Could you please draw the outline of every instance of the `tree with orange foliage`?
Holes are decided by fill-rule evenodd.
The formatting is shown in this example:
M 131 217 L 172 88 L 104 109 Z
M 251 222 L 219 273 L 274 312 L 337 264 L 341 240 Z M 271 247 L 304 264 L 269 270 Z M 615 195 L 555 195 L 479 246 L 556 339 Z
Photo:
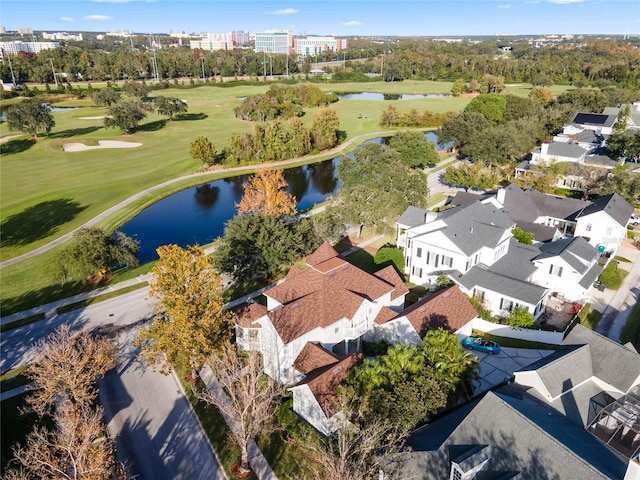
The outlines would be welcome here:
M 296 201 L 294 197 L 286 191 L 287 184 L 284 178 L 282 170 L 260 170 L 245 183 L 243 197 L 237 205 L 239 214 L 253 213 L 258 214 L 273 215 L 292 214 L 296 213 Z

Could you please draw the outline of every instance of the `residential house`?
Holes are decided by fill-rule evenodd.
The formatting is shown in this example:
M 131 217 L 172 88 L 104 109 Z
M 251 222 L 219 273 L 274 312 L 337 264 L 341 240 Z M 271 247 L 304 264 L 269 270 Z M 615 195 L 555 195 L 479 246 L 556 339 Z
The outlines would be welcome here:
M 543 143 L 540 148 L 533 150 L 531 157 L 530 164 L 545 164 L 565 162 L 576 163 L 583 163 L 587 154 L 587 150 L 578 144 L 571 142 L 559 142 L 555 141 L 551 143 Z
M 571 130 L 565 126 L 565 133 L 580 130 L 591 130 L 604 135 L 610 135 L 613 131 L 613 126 L 617 119 L 617 114 L 604 114 L 585 112 L 577 112 L 571 122 Z
M 410 469 L 411 478 L 428 480 L 453 479 L 525 478 L 548 479 L 608 479 L 631 480 L 640 478 L 638 459 L 640 447 L 640 355 L 631 347 L 620 345 L 578 324 L 567 336 L 562 347 L 552 354 L 515 373 L 513 384 L 488 393 L 482 398 L 413 433 L 406 443 L 412 450 L 405 455 L 401 462 Z
M 292 385 L 303 379 L 305 374 L 295 368 L 297 358 L 309 342 L 317 344 L 337 355 L 352 353 L 360 350 L 363 335 L 371 329 L 377 316 L 383 308 L 400 311 L 404 306 L 404 298 L 408 290 L 391 265 L 372 275 L 343 260 L 326 241 L 317 251 L 307 257 L 307 269 L 303 270 L 293 266 L 284 281 L 263 293 L 267 299 L 267 306 L 250 306 L 237 313 L 236 330 L 239 345 L 246 349 L 255 349 L 262 353 L 265 365 L 265 373 L 283 384 Z
M 545 241 L 549 238 L 549 233 L 541 232 L 542 236 L 538 236 L 535 225 L 542 225 L 558 229 L 562 236 L 583 236 L 593 246 L 603 252 L 614 253 L 625 236 L 627 224 L 634 208 L 618 194 L 610 194 L 591 201 L 586 201 L 564 197 L 543 194 L 531 189 L 523 190 L 517 185 L 513 183 L 507 187 L 499 189 L 495 197 L 488 199 L 497 206 L 502 206 L 504 212 L 524 230 L 536 233 L 536 240 Z
M 464 273 L 469 271 L 473 266 L 480 263 L 491 265 L 507 253 L 512 235 L 511 230 L 516 224 L 496 206 L 479 202 L 473 202 L 462 207 L 446 210 L 437 214 L 410 206 L 397 221 L 397 244 L 403 249 L 405 256 L 405 271 L 411 282 L 422 285 L 435 283 L 439 275 L 456 271 Z
M 318 345 L 311 343 L 307 343 L 296 360 L 294 367 L 305 375 L 304 379 L 290 389 L 293 395 L 293 410 L 320 432 L 327 436 L 332 434 L 341 423 L 341 413 L 337 395 L 338 388 L 345 378 L 350 369 L 364 361 L 362 353 L 355 353 L 340 357 Z
M 381 311 L 376 320 L 373 329 L 365 336 L 366 340 L 377 342 L 383 341 L 390 344 L 401 343 L 419 345 L 428 331 L 437 328 L 443 328 L 455 333 L 459 332 L 478 316 L 477 312 L 468 299 L 458 286 L 454 285 L 442 290 L 429 294 L 400 313 L 391 311 L 387 312 Z

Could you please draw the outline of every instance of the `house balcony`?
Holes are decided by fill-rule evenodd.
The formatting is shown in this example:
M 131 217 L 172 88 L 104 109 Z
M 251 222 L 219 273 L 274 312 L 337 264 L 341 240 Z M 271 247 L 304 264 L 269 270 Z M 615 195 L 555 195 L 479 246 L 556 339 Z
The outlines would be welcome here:
M 407 236 L 406 234 L 402 234 L 398 236 L 397 241 L 397 246 L 403 248 L 405 248 L 407 245 Z

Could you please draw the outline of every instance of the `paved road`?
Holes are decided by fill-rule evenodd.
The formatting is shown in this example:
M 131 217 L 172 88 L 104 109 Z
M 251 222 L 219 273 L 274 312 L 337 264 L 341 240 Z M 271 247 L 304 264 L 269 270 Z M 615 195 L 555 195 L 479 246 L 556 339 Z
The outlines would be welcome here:
M 35 355 L 34 343 L 52 333 L 59 325 L 65 323 L 73 330 L 93 329 L 99 327 L 106 329 L 135 323 L 143 319 L 150 318 L 154 310 L 148 299 L 148 288 L 143 288 L 121 296 L 61 315 L 55 315 L 42 321 L 4 332 L 0 339 L 0 350 L 2 354 L 0 360 L 0 373 L 31 362 Z
M 99 383 L 100 390 L 99 399 L 104 408 L 107 425 L 110 434 L 115 440 L 118 459 L 124 463 L 131 477 L 152 480 L 207 479 L 212 480 L 227 479 L 220 467 L 197 418 L 174 375 L 165 376 L 152 370 L 136 359 L 137 349 L 131 344 L 137 335 L 139 326 L 127 329 L 118 335 L 120 356 L 118 367 L 110 372 Z

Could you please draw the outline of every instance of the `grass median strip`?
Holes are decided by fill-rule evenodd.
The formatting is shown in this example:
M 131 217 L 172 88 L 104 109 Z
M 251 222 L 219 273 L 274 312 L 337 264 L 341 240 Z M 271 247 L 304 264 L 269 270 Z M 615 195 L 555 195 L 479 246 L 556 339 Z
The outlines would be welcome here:
M 86 307 L 90 305 L 114 298 L 125 294 L 149 286 L 148 282 L 144 282 L 137 284 L 120 289 L 100 295 L 80 301 L 59 307 L 56 309 L 57 314 L 63 314 L 75 310 Z
M 27 325 L 31 323 L 37 322 L 45 319 L 45 313 L 37 313 L 39 314 L 32 315 L 6 324 L 0 325 L 0 333 L 16 328 L 21 327 Z

